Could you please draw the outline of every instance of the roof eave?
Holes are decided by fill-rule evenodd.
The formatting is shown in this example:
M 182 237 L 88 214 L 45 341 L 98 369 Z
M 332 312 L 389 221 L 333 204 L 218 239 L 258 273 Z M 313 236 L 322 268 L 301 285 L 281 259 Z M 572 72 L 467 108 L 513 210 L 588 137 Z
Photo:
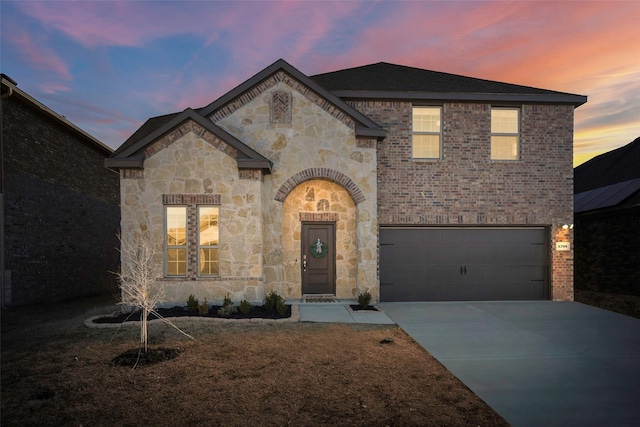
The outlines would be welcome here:
M 113 154 L 114 150 L 90 134 L 80 128 L 61 115 L 51 109 L 39 101 L 17 87 L 17 83 L 12 79 L 9 76 L 3 75 L 1 79 L 1 85 L 7 88 L 8 90 L 2 97 L 16 96 L 40 111 L 44 114 L 50 117 L 71 131 L 87 141 L 91 145 L 92 145 L 107 155 Z
M 144 158 L 141 156 L 135 156 L 137 157 L 119 158 L 109 158 L 105 159 L 104 163 L 105 167 L 113 170 L 117 170 L 123 168 L 143 169 Z
M 559 104 L 571 104 L 577 107 L 587 102 L 587 96 L 560 93 L 556 94 L 521 94 L 499 93 L 477 93 L 455 92 L 425 92 L 403 91 L 369 91 L 347 90 L 331 91 L 337 97 L 344 99 L 394 99 L 417 100 L 444 101 L 457 101 L 470 102 L 474 101 L 491 102 L 513 102 L 536 103 Z
M 355 133 L 357 137 L 374 137 L 380 139 L 387 137 L 387 130 L 380 128 L 371 128 L 360 126 L 356 126 Z
M 272 172 L 272 163 L 268 160 L 243 159 L 238 159 L 237 161 L 239 169 L 261 169 L 264 173 L 269 174 Z

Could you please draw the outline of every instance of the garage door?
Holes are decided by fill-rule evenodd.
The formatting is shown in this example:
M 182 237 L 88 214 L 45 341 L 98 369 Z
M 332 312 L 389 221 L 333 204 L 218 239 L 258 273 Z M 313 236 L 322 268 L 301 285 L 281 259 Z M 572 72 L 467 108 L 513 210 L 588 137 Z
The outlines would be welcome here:
M 514 228 L 402 228 L 389 227 L 380 229 L 380 276 L 382 301 L 459 301 L 526 300 L 549 299 L 549 260 L 547 231 L 544 227 Z

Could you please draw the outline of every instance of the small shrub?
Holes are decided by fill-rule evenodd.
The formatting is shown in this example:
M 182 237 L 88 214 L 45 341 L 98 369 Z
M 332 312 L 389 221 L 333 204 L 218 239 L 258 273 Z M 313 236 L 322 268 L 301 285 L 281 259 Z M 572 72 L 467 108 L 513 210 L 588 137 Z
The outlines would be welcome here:
M 229 316 L 233 314 L 237 311 L 237 307 L 231 304 L 232 305 L 223 305 L 223 307 L 219 308 L 217 312 L 219 314 L 217 315 L 225 316 Z
M 203 303 L 198 305 L 198 312 L 200 316 L 206 316 L 204 315 L 208 314 L 209 308 L 207 300 L 206 301 L 206 297 L 203 302 Z
M 231 306 L 233 305 L 233 301 L 231 299 L 228 294 L 224 297 L 223 304 L 224 307 Z
M 284 316 L 287 310 L 287 308 L 286 301 L 281 297 L 279 296 L 276 303 L 276 309 L 279 315 Z
M 188 297 L 187 304 L 188 311 L 193 312 L 198 311 L 199 307 L 199 300 L 192 294 Z
M 275 291 L 271 291 L 265 298 L 265 302 L 264 306 L 266 310 L 271 310 L 275 307 L 276 307 L 277 303 L 282 297 L 278 295 Z
M 253 308 L 251 304 L 247 301 L 246 300 L 242 300 L 240 303 L 239 308 L 240 312 L 245 315 L 247 315 L 251 312 Z
M 357 299 L 360 306 L 364 308 L 368 306 L 369 306 L 370 303 L 372 298 L 370 292 L 366 291 L 359 293 L 359 294 Z

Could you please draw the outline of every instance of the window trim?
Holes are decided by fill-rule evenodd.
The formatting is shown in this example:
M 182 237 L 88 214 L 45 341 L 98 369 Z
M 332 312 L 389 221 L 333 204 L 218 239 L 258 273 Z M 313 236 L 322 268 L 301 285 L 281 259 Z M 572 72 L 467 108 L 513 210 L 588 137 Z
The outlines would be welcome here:
M 442 160 L 443 156 L 443 105 L 412 105 L 411 135 L 411 159 L 414 161 L 433 161 Z M 416 109 L 420 109 L 421 108 L 437 109 L 439 113 L 439 132 L 415 131 L 414 128 L 414 117 Z M 437 135 L 439 140 L 438 151 L 438 157 L 414 157 L 414 135 Z
M 521 160 L 521 125 L 522 109 L 519 107 L 494 107 L 492 106 L 490 110 L 490 151 L 489 156 L 491 161 L 498 162 L 517 162 Z M 503 110 L 516 111 L 517 115 L 516 126 L 517 124 L 517 132 L 513 133 L 501 132 L 493 132 L 493 111 L 497 110 Z M 507 159 L 493 157 L 493 136 L 499 136 L 516 137 L 516 157 Z

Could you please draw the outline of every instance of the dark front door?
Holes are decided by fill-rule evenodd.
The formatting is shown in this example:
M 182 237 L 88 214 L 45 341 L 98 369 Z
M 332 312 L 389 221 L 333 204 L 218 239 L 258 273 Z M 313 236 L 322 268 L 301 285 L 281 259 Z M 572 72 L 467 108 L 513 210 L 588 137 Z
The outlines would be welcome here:
M 313 222 L 302 222 L 301 250 L 302 264 L 302 294 L 330 294 L 335 295 L 335 223 Z

